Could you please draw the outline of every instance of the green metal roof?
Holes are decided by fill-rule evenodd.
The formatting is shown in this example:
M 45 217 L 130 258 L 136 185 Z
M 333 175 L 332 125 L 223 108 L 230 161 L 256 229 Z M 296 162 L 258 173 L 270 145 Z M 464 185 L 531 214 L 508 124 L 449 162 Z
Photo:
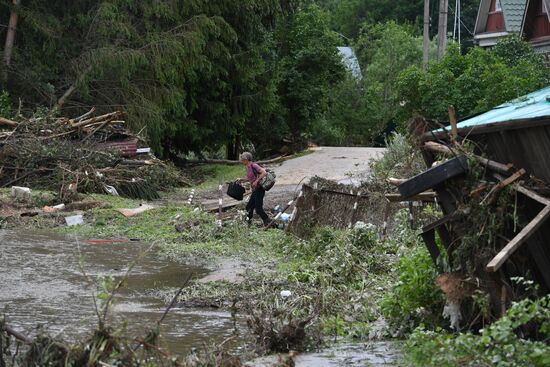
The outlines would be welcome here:
M 534 118 L 539 117 L 550 116 L 550 86 L 501 105 L 489 111 L 468 119 L 464 120 L 457 124 L 458 129 L 463 128 L 483 125 L 493 123 Z M 448 126 L 446 129 L 450 129 Z
M 505 24 L 507 32 L 514 32 L 518 33 L 521 31 L 521 27 L 526 6 L 528 0 L 500 0 L 501 5 L 504 17 Z

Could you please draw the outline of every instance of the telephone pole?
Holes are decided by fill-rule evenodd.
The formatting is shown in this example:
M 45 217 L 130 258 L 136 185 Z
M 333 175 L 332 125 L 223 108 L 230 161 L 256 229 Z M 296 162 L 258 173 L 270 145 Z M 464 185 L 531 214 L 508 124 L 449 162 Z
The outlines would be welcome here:
M 430 40 L 429 36 L 430 16 L 430 0 L 424 0 L 424 18 L 423 23 L 424 21 L 423 28 L 423 69 L 425 70 L 427 66 L 429 59 L 429 54 Z
M 445 53 L 447 37 L 447 30 L 448 8 L 448 0 L 440 0 L 439 9 L 438 35 L 438 59 L 441 59 Z

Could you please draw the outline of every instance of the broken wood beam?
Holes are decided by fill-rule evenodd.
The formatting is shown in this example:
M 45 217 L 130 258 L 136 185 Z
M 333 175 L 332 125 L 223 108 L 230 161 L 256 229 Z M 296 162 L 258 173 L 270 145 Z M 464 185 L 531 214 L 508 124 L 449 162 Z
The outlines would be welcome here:
M 105 120 L 109 121 L 114 119 L 124 114 L 123 113 L 122 111 L 115 111 L 110 113 L 95 117 L 86 119 L 72 124 L 71 125 L 72 128 L 76 128 L 89 125 L 94 123 L 101 122 L 105 121 Z
M 449 104 L 448 109 L 449 118 L 451 129 L 451 140 L 455 143 L 458 135 L 458 132 L 456 114 L 454 106 L 450 105 Z
M 477 155 L 471 155 L 477 162 L 490 169 L 496 172 L 504 174 L 509 174 L 512 169 L 512 165 L 508 165 L 497 162 Z M 431 141 L 429 141 L 424 143 L 424 148 L 428 150 L 433 152 L 440 153 L 453 156 L 457 154 L 451 148 L 443 144 Z
M 531 190 L 530 190 L 519 184 L 516 184 L 513 186 L 516 191 L 521 193 L 526 196 L 542 204 L 547 206 L 550 205 L 550 199 L 546 198 Z
M 505 261 L 509 259 L 516 250 L 534 234 L 550 215 L 550 205 L 546 205 L 544 209 L 519 232 L 486 266 L 486 271 L 490 272 L 494 272 L 498 271 Z
M 469 171 L 467 158 L 462 155 L 449 160 L 437 166 L 431 168 L 399 185 L 398 189 L 401 195 L 406 199 L 412 197 L 435 187 L 439 186 L 448 180 L 466 173 Z
M 408 180 L 406 179 L 402 179 L 390 177 L 386 179 L 386 182 L 394 186 L 398 186 Z
M 385 194 L 386 199 L 391 202 L 413 201 L 426 201 L 433 202 L 435 199 L 437 194 L 435 192 L 431 191 L 428 191 L 424 192 L 414 196 L 407 199 L 405 198 L 401 195 L 397 193 L 393 194 Z
M 496 196 L 495 195 L 499 192 L 505 187 L 511 184 L 520 178 L 526 173 L 525 169 L 522 168 L 511 176 L 501 181 L 494 186 L 481 202 L 482 205 L 486 203 L 488 204 L 492 203 L 494 199 Z

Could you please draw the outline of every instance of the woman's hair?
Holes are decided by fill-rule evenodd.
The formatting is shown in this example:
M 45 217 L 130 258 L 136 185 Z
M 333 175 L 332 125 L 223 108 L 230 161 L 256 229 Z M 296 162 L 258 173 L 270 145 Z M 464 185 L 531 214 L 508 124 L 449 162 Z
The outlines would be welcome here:
M 240 160 L 245 160 L 252 161 L 253 159 L 253 157 L 251 153 L 249 152 L 243 152 L 240 156 Z

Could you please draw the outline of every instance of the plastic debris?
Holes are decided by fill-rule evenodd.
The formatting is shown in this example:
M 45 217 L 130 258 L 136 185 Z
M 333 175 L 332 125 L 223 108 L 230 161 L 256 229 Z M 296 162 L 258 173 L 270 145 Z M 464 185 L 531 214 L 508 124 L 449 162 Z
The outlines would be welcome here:
M 291 296 L 291 291 L 287 290 L 283 290 L 280 292 L 280 296 L 283 298 L 286 298 Z
M 27 187 L 13 186 L 11 188 L 11 196 L 14 198 L 29 198 L 31 194 L 31 189 Z
M 84 220 L 82 215 L 75 215 L 73 216 L 65 217 L 66 224 L 69 226 L 74 226 L 84 224 Z

